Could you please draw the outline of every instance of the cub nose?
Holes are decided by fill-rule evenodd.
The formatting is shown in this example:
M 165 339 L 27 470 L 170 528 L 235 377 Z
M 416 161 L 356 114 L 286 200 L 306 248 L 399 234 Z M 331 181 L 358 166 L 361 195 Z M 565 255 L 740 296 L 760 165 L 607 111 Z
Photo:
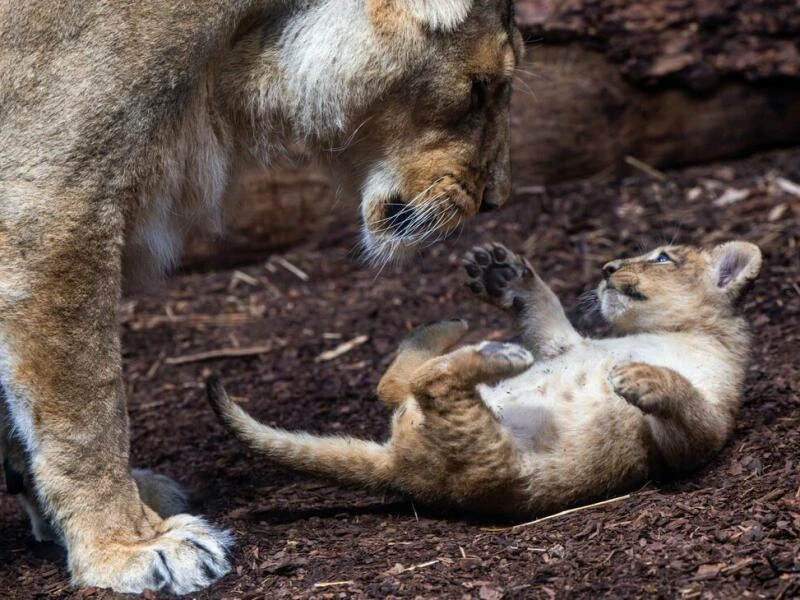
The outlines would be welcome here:
M 612 274 L 616 272 L 620 267 L 620 261 L 612 261 L 605 264 L 602 268 L 602 273 L 605 280 L 608 280 Z

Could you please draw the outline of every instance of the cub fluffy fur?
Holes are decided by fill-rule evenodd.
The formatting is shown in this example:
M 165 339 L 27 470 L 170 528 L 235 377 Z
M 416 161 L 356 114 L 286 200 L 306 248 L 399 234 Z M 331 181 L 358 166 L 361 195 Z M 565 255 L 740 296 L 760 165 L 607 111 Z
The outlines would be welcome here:
M 161 477 L 128 471 L 129 441 L 118 333 L 118 305 L 123 281 L 145 278 L 175 264 L 186 236 L 194 229 L 218 229 L 225 191 L 236 168 L 252 155 L 263 161 L 298 141 L 317 154 L 361 197 L 365 247 L 376 263 L 454 228 L 482 207 L 502 204 L 509 187 L 507 130 L 510 79 L 522 47 L 509 0 L 284 0 L 160 1 L 95 0 L 68 2 L 0 2 L 0 384 L 4 416 L 0 448 L 38 536 L 54 536 L 66 546 L 73 583 L 131 592 L 153 589 L 182 594 L 202 588 L 228 571 L 230 536 L 196 517 L 175 514 L 176 487 Z
M 444 322 L 420 328 L 401 344 L 397 356 L 378 386 L 378 397 L 393 411 L 391 437 L 383 444 L 351 438 L 293 433 L 259 424 L 229 400 L 218 380 L 209 383 L 208 396 L 221 422 L 237 437 L 277 464 L 344 483 L 399 490 L 423 501 L 497 514 L 524 515 L 553 511 L 575 502 L 639 484 L 649 478 L 690 471 L 706 463 L 721 449 L 731 433 L 740 403 L 748 352 L 746 321 L 736 311 L 741 293 L 760 271 L 761 252 L 749 242 L 730 242 L 707 251 L 685 246 L 665 246 L 643 256 L 606 263 L 597 292 L 601 311 L 617 335 L 604 339 L 584 338 L 573 329 L 555 295 L 525 260 L 496 243 L 475 249 L 464 259 L 469 286 L 475 293 L 515 314 L 523 345 L 488 342 L 451 349 L 468 329 L 463 321 Z

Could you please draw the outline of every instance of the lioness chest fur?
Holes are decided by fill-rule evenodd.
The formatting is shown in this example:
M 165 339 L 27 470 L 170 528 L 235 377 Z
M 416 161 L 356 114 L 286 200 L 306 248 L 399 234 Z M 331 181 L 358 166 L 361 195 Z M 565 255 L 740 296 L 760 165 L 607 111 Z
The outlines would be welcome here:
M 291 433 L 259 424 L 229 400 L 218 381 L 209 384 L 209 398 L 222 423 L 246 443 L 279 464 L 346 483 L 397 489 L 423 501 L 512 516 L 548 512 L 655 478 L 689 472 L 708 462 L 723 446 L 732 431 L 740 403 L 749 342 L 745 322 L 737 310 L 741 293 L 760 270 L 761 256 L 756 245 L 734 241 L 705 252 L 692 247 L 663 247 L 638 258 L 609 262 L 597 291 L 601 310 L 618 335 L 604 339 L 584 338 L 572 328 L 555 296 L 525 260 L 497 244 L 475 249 L 464 259 L 471 289 L 483 298 L 513 312 L 522 335 L 522 345 L 488 342 L 450 350 L 467 330 L 464 321 L 443 322 L 418 329 L 400 347 L 397 357 L 380 382 L 377 394 L 393 412 L 391 438 L 384 444 L 339 437 L 322 437 Z
M 181 513 L 186 499 L 173 482 L 145 471 L 132 472 L 118 333 L 118 305 L 123 284 L 161 273 L 177 261 L 185 238 L 197 229 L 218 230 L 223 217 L 225 192 L 239 165 L 254 157 L 264 163 L 287 146 L 301 143 L 331 166 L 346 190 L 360 196 L 365 251 L 378 264 L 456 227 L 484 207 L 501 205 L 508 193 L 508 106 L 512 73 L 522 48 L 509 0 L 254 0 L 228 1 L 94 0 L 64 3 L 40 0 L 0 4 L 0 451 L 38 536 L 52 537 L 66 546 L 73 583 L 135 593 L 148 589 L 184 594 L 204 587 L 230 570 L 230 536 L 199 518 Z

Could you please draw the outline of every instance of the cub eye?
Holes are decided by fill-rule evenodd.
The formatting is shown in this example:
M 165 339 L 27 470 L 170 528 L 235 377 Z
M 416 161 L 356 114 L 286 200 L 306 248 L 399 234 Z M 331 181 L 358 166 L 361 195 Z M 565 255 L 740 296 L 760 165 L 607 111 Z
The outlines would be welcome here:
M 654 258 L 650 260 L 650 262 L 655 263 L 664 263 L 673 262 L 672 258 L 669 255 L 662 251 L 661 253 Z
M 486 104 L 487 92 L 487 86 L 485 81 L 478 79 L 473 79 L 471 89 L 471 110 L 475 112 L 482 111 Z

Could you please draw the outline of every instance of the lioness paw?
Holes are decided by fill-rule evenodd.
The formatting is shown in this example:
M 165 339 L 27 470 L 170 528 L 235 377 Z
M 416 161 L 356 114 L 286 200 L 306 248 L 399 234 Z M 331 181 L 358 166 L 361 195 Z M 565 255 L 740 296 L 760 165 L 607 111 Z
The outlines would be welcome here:
M 84 555 L 76 558 L 73 570 L 73 580 L 76 585 L 86 586 L 107 587 L 123 593 L 140 593 L 147 589 L 181 595 L 203 589 L 227 573 L 231 567 L 230 549 L 233 543 L 232 534 L 214 527 L 199 517 L 183 514 L 168 518 L 159 524 L 156 537 L 152 540 L 129 544 L 113 542 L 95 547 Z
M 466 272 L 468 286 L 472 292 L 490 303 L 499 305 L 504 308 L 522 309 L 524 303 L 524 297 L 520 293 L 533 278 L 534 271 L 526 259 L 510 251 L 499 243 L 489 243 L 474 248 L 465 254 L 462 261 Z
M 642 363 L 629 362 L 617 364 L 613 367 L 610 374 L 610 380 L 615 392 L 622 397 L 629 403 L 639 408 L 644 412 L 651 412 L 657 405 L 661 397 L 661 378 L 657 369 L 650 365 Z

